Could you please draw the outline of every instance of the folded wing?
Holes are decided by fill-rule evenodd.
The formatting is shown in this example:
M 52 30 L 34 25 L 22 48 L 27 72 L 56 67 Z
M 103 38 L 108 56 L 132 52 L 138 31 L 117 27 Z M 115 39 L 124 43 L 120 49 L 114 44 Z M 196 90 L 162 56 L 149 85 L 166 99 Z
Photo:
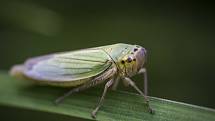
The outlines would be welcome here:
M 97 49 L 86 49 L 84 50 L 76 51 L 61 53 L 38 57 L 31 59 L 27 60 L 25 64 L 25 69 L 24 74 L 28 77 L 36 80 L 47 81 L 57 81 L 55 82 L 62 81 L 72 81 L 84 79 L 88 78 L 93 77 L 100 74 L 110 68 L 112 64 L 109 57 L 103 50 Z

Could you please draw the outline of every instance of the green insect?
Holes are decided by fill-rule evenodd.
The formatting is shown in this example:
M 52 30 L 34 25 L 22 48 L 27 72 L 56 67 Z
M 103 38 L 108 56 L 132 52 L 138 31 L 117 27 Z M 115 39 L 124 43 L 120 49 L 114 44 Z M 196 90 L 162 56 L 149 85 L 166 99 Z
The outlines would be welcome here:
M 146 60 L 146 51 L 143 47 L 136 45 L 124 44 L 118 43 L 120 44 L 116 44 L 98 47 L 85 49 L 74 51 L 59 53 L 52 54 L 33 58 L 27 60 L 24 64 L 20 65 L 16 65 L 11 69 L 10 74 L 15 77 L 24 78 L 30 79 L 40 84 L 44 84 L 48 85 L 66 87 L 73 87 L 71 90 L 55 100 L 55 103 L 58 104 L 66 97 L 76 92 L 92 87 L 101 83 L 106 82 L 103 93 L 96 107 L 91 114 L 94 119 L 97 112 L 102 104 L 107 91 L 110 87 L 115 91 L 120 79 L 126 84 L 131 86 L 139 93 L 145 98 L 145 103 L 147 104 L 148 110 L 151 114 L 154 111 L 150 108 L 149 103 L 147 96 L 147 80 L 146 69 L 144 68 L 144 64 Z M 144 74 L 144 93 L 136 86 L 135 82 L 129 78 L 137 74 Z

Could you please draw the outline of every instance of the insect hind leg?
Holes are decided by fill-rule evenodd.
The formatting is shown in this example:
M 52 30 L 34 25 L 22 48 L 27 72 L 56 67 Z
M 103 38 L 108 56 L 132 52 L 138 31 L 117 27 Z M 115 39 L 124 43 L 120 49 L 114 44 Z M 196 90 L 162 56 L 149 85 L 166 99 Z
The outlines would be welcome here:
M 100 75 L 100 76 L 93 79 L 89 81 L 83 85 L 77 87 L 73 89 L 72 89 L 64 94 L 64 95 L 57 98 L 54 103 L 57 104 L 61 103 L 65 98 L 76 92 L 78 92 L 84 90 L 88 88 L 104 82 L 105 80 L 111 77 L 115 74 L 116 70 L 116 68 L 113 68 L 104 73 Z
M 82 85 L 73 89 L 72 89 L 65 93 L 61 96 L 57 98 L 54 102 L 56 105 L 60 103 L 67 97 L 76 92 L 78 92 L 85 89 L 89 87 L 89 85 L 85 85 L 87 84 L 83 85 Z

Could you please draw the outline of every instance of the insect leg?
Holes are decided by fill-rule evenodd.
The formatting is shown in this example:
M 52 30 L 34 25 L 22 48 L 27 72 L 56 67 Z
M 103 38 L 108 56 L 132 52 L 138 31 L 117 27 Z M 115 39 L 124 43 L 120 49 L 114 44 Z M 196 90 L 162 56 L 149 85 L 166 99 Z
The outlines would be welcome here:
M 116 90 L 120 80 L 120 77 L 118 75 L 115 80 L 111 89 L 114 90 Z
M 55 104 L 58 104 L 64 100 L 65 98 L 74 93 L 77 92 L 84 90 L 88 88 L 104 82 L 108 77 L 109 79 L 109 77 L 114 75 L 116 71 L 116 68 L 113 68 L 109 70 L 98 77 L 97 77 L 94 79 L 90 81 L 85 84 L 70 90 L 70 91 L 65 93 L 64 95 L 60 97 L 55 100 Z
M 96 116 L 96 114 L 103 102 L 105 96 L 109 87 L 113 84 L 114 80 L 115 79 L 112 79 L 108 81 L 105 85 L 105 86 L 102 96 L 99 101 L 95 109 L 92 111 L 91 115 L 94 119 Z
M 138 92 L 144 97 L 145 101 L 146 105 L 147 103 L 148 110 L 151 114 L 155 112 L 151 109 L 151 108 L 149 104 L 149 101 L 146 95 L 144 95 L 144 94 L 136 85 L 130 78 L 124 77 L 124 80 L 128 82 L 129 84 L 130 85 Z
M 61 103 L 65 98 L 72 94 L 76 92 L 78 92 L 85 89 L 89 87 L 89 86 L 85 84 L 85 85 L 80 86 L 73 89 L 68 92 L 67 91 L 64 95 L 57 98 L 54 103 L 57 104 Z
M 144 93 L 147 97 L 148 93 L 148 84 L 147 73 L 146 68 L 141 68 L 138 73 L 139 74 L 143 74 L 144 78 Z

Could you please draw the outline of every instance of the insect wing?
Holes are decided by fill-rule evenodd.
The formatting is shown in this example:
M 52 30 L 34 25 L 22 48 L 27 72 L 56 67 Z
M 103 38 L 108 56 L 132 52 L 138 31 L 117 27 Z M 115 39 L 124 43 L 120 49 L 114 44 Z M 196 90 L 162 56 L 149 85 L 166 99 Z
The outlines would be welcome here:
M 109 57 L 103 50 L 99 49 L 84 49 L 86 50 L 75 51 L 44 56 L 28 60 L 25 64 L 26 68 L 25 72 L 24 72 L 26 76 L 36 80 L 47 81 L 71 81 L 84 79 L 92 77 L 100 74 L 109 68 L 112 64 L 109 60 L 111 59 Z

